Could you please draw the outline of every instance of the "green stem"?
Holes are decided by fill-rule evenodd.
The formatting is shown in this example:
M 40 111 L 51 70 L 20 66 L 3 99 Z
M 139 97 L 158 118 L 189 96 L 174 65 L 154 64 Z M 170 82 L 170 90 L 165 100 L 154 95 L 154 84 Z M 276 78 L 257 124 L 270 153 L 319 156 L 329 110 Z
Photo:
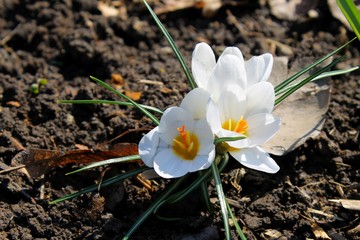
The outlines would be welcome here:
M 157 210 L 158 205 L 162 203 L 177 187 L 181 184 L 186 177 L 183 177 L 177 180 L 170 186 L 167 189 L 160 197 L 155 200 L 152 204 L 140 217 L 132 227 L 126 234 L 123 238 L 122 240 L 128 240 L 130 237 L 145 220 L 153 213 L 156 208 Z
M 216 186 L 217 194 L 218 192 L 218 197 L 220 204 L 223 220 L 224 224 L 224 228 L 225 232 L 226 240 L 230 240 L 230 231 L 228 219 L 228 212 L 227 210 L 225 197 L 222 186 L 221 179 L 219 174 L 219 170 L 215 162 L 213 162 L 213 164 L 211 166 L 212 171 Z

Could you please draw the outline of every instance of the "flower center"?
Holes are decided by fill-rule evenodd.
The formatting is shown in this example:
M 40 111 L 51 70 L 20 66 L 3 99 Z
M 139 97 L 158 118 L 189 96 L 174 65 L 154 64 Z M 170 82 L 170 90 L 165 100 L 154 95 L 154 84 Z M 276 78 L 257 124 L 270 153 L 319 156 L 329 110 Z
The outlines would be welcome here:
M 185 160 L 193 160 L 199 151 L 200 145 L 198 138 L 195 134 L 187 130 L 185 130 L 185 126 L 184 124 L 181 128 L 177 128 L 178 132 L 179 130 L 179 135 L 178 135 L 173 139 L 173 143 L 172 148 L 175 154 L 184 159 Z
M 237 132 L 237 133 L 247 135 L 248 128 L 248 124 L 247 124 L 246 120 L 243 119 L 243 116 L 241 116 L 241 118 L 236 122 L 235 120 L 231 119 L 229 119 L 222 124 L 222 128 L 226 130 Z

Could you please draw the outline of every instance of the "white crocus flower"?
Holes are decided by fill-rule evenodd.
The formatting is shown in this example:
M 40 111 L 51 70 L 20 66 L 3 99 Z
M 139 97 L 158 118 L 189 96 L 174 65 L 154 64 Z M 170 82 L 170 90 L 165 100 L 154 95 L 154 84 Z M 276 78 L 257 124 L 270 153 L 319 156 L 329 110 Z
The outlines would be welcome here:
M 231 84 L 235 84 L 244 89 L 248 88 L 259 82 L 267 81 L 271 73 L 273 63 L 273 59 L 272 55 L 268 53 L 259 56 L 255 56 L 245 62 L 241 51 L 236 47 L 226 47 L 216 63 L 215 56 L 210 46 L 205 43 L 198 43 L 196 46 L 192 56 L 192 71 L 195 81 L 199 87 L 209 91 L 213 99 L 217 102 L 222 92 Z
M 230 85 L 221 94 L 217 103 L 212 100 L 209 103 L 207 113 L 207 119 L 214 133 L 219 137 L 244 137 L 244 139 L 233 141 L 229 141 L 222 144 L 230 154 L 235 159 L 245 166 L 253 169 L 270 173 L 274 173 L 278 171 L 279 167 L 266 151 L 259 147 L 267 141 L 279 130 L 280 124 L 280 120 L 271 114 L 274 106 L 274 88 L 269 82 L 257 82 L 246 90 L 235 84 Z
M 158 175 L 165 178 L 175 178 L 180 177 L 190 172 L 194 172 L 208 168 L 213 162 L 215 155 L 214 135 L 206 119 L 206 109 L 210 96 L 208 92 L 200 88 L 196 88 L 188 93 L 183 100 L 180 107 L 171 107 L 166 110 L 161 118 L 159 126 L 152 130 L 142 138 L 139 144 L 139 154 L 145 164 L 150 167 L 153 167 Z

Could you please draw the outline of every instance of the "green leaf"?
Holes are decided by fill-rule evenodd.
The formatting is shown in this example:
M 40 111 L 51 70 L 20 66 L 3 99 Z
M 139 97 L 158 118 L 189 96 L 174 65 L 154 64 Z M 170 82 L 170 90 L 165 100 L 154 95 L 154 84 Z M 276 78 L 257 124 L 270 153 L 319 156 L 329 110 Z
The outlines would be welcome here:
M 217 138 L 214 140 L 214 144 L 216 145 L 223 142 L 231 141 L 235 141 L 244 139 L 247 137 L 240 136 L 238 137 L 227 137 Z
M 147 110 L 144 108 L 139 104 L 124 94 L 123 94 L 119 92 L 115 89 L 101 80 L 96 78 L 97 77 L 90 76 L 91 79 L 96 82 L 100 85 L 114 93 L 119 96 L 125 99 L 130 102 L 133 106 L 140 110 L 143 114 L 150 118 L 156 125 L 159 125 L 160 121 L 152 114 Z
M 177 188 L 183 181 L 186 177 L 187 176 L 184 176 L 174 182 L 173 184 L 169 186 L 163 194 L 155 200 L 152 204 L 139 218 L 132 227 L 126 234 L 123 238 L 123 240 L 128 240 L 130 237 L 137 229 L 154 211 L 158 206 L 160 204 L 174 191 L 177 189 Z
M 65 196 L 50 202 L 50 204 L 55 204 L 59 202 L 71 199 L 79 196 L 83 194 L 97 190 L 100 187 L 104 187 L 115 183 L 123 180 L 129 177 L 133 176 L 142 172 L 151 168 L 146 167 L 142 167 L 137 169 L 128 172 L 128 173 L 117 175 L 108 179 L 104 180 L 101 184 L 96 184 L 85 188 L 79 191 Z
M 343 49 L 357 38 L 353 38 L 353 39 L 346 43 L 340 47 L 333 51 L 316 61 L 312 64 L 306 67 L 286 80 L 281 83 L 277 86 L 275 88 L 275 93 L 276 93 L 290 84 L 298 78 L 305 73 L 309 71 L 313 68 L 326 60 Z
M 182 68 L 191 87 L 193 89 L 197 87 L 197 85 L 192 76 L 189 69 L 188 68 L 181 53 L 180 52 L 171 36 L 154 12 L 147 2 L 146 0 L 142 0 L 153 18 L 165 37 L 169 43 L 172 49 Z
M 65 174 L 68 175 L 73 174 L 93 168 L 110 164 L 127 162 L 130 161 L 137 160 L 141 159 L 139 155 L 133 155 L 129 156 L 123 157 L 109 159 L 94 163 L 90 164 L 86 166 L 71 172 Z
M 119 101 L 105 100 L 60 100 L 57 102 L 64 104 L 113 104 L 123 106 L 134 106 L 132 103 L 128 102 Z M 141 107 L 148 110 L 156 113 L 163 114 L 163 110 L 162 112 L 160 109 L 150 106 L 139 104 Z
M 246 240 L 246 238 L 241 229 L 233 213 L 232 212 L 232 211 L 227 201 L 226 202 L 227 208 L 230 216 L 238 233 L 239 237 L 240 235 L 241 240 Z
M 277 105 L 284 100 L 293 93 L 312 80 L 317 77 L 329 70 L 331 67 L 335 65 L 342 60 L 346 56 L 344 56 L 335 60 L 331 63 L 324 67 L 316 71 L 315 73 L 301 81 L 293 87 L 292 87 L 275 100 L 275 106 Z
M 213 162 L 211 166 L 212 171 L 216 186 L 218 197 L 220 204 L 222 216 L 223 219 L 225 232 L 226 240 L 230 240 L 231 238 L 230 234 L 229 219 L 226 203 L 225 195 L 223 191 L 221 180 L 219 173 L 219 171 L 215 162 Z
M 353 0 L 337 0 L 337 3 L 344 15 L 354 31 L 360 41 L 360 13 L 357 8 Z
M 334 76 L 338 75 L 342 75 L 359 69 L 358 65 L 357 67 L 353 67 L 348 69 L 335 70 L 327 72 L 325 72 L 316 77 L 311 80 L 313 82 L 320 79 Z M 278 91 L 275 95 L 276 96 L 280 95 L 285 92 L 301 83 L 301 81 L 298 83 L 297 83 L 289 85 L 282 89 Z

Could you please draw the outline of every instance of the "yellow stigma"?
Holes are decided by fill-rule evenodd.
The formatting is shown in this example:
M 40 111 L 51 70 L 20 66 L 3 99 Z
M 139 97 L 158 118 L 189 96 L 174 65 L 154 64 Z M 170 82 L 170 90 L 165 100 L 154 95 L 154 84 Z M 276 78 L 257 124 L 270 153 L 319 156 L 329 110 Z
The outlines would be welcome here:
M 179 135 L 176 136 L 173 140 L 173 144 L 172 148 L 175 154 L 184 159 L 185 160 L 193 160 L 197 154 L 199 150 L 200 146 L 199 140 L 195 134 L 190 132 L 187 130 L 185 130 L 185 126 L 184 124 L 181 128 L 177 128 L 178 132 L 179 130 Z
M 235 120 L 231 119 L 229 119 L 222 124 L 222 128 L 227 130 L 237 132 L 237 133 L 247 135 L 248 128 L 248 124 L 247 124 L 246 120 L 243 119 L 243 115 L 237 122 Z

